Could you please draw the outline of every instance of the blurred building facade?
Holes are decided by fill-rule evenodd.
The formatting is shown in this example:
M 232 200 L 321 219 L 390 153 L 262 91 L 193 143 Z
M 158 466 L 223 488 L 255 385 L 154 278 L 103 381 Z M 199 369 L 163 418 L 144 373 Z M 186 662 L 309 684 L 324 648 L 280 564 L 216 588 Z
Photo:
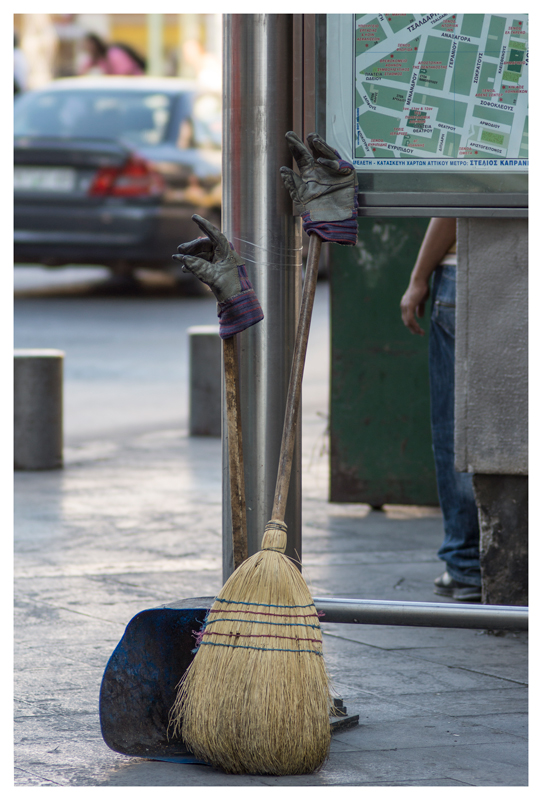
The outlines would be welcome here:
M 197 79 L 209 88 L 221 89 L 221 77 L 222 15 L 218 14 L 14 14 L 14 28 L 28 67 L 28 88 L 38 88 L 54 78 L 77 75 L 83 54 L 81 44 L 86 33 L 96 33 L 108 43 L 121 43 L 129 45 L 141 54 L 147 61 L 147 72 L 154 75 L 177 76 Z

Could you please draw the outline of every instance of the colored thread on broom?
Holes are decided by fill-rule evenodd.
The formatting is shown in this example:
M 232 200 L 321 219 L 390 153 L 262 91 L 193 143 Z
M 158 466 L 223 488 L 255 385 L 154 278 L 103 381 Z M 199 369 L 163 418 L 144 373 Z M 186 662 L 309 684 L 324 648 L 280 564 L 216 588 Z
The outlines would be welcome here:
M 201 646 L 207 645 L 236 648 L 247 649 L 262 651 L 290 652 L 299 653 L 311 653 L 320 656 L 324 656 L 321 652 L 309 649 L 300 649 L 278 648 L 254 647 L 254 646 L 230 644 L 213 642 L 202 641 Z
M 238 638 L 275 638 L 286 639 L 292 641 L 304 641 L 313 642 L 321 644 L 321 639 L 316 639 L 304 637 L 300 637 L 282 636 L 274 634 L 244 634 L 229 632 L 224 632 L 204 631 L 202 633 L 202 637 L 206 635 L 209 636 L 222 636 Z
M 210 614 L 229 613 L 251 614 L 255 613 L 260 616 L 267 616 L 293 618 L 302 618 L 304 619 L 314 617 L 318 617 L 318 613 L 310 614 L 299 614 L 295 615 L 289 614 L 284 614 L 269 612 L 254 612 L 242 609 L 214 609 L 209 612 Z
M 316 629 L 320 629 L 320 626 L 307 623 L 288 623 L 265 621 L 259 622 L 256 620 L 246 620 L 223 618 L 208 621 L 206 628 L 211 624 L 218 622 L 232 622 L 236 623 L 243 622 L 266 625 L 271 625 L 287 627 L 297 626 L 300 627 L 308 627 Z
M 230 603 L 238 605 L 263 606 L 267 607 L 284 608 L 306 608 L 311 607 L 315 604 L 311 603 L 303 605 L 282 605 L 276 604 L 262 603 L 243 601 L 230 600 L 221 598 L 216 598 L 215 602 L 226 603 Z

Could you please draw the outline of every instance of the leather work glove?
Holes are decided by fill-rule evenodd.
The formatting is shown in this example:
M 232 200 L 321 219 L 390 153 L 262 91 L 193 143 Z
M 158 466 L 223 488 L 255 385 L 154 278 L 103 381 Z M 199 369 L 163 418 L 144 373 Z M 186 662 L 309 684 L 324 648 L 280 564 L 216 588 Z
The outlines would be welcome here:
M 307 136 L 308 149 L 294 132 L 290 131 L 286 135 L 288 145 L 300 171 L 300 176 L 287 167 L 280 167 L 281 177 L 303 219 L 303 228 L 309 234 L 314 233 L 324 240 L 346 245 L 355 245 L 357 240 L 357 181 L 354 166 L 345 160 L 314 132 Z
M 219 332 L 221 338 L 226 339 L 262 320 L 264 315 L 256 295 L 248 278 L 244 262 L 238 255 L 225 236 L 211 223 L 198 215 L 193 215 L 193 219 L 206 236 L 178 246 L 178 253 L 172 257 L 181 263 L 183 271 L 192 273 L 211 288 L 218 302 Z

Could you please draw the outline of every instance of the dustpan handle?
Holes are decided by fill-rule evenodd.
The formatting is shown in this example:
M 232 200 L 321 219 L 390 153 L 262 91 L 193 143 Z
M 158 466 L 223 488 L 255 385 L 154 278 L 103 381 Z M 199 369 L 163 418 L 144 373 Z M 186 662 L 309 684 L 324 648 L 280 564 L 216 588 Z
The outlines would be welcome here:
M 309 241 L 309 246 L 300 312 L 296 335 L 295 345 L 290 376 L 277 478 L 272 515 L 273 520 L 284 520 L 289 487 L 295 442 L 303 374 L 314 299 L 318 275 L 319 260 L 322 242 L 319 236 L 311 233 Z

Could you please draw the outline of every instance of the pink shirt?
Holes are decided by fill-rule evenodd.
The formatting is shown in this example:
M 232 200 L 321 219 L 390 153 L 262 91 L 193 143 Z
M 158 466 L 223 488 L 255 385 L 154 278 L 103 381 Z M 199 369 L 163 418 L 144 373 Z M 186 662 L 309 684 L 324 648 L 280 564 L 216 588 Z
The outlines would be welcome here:
M 111 46 L 108 50 L 106 57 L 93 62 L 89 60 L 82 65 L 81 74 L 96 72 L 107 75 L 143 75 L 144 71 L 133 60 L 121 47 Z
M 104 60 L 106 64 L 105 74 L 116 75 L 141 75 L 145 73 L 133 60 L 127 53 L 120 48 L 113 46 L 108 49 L 107 57 Z

